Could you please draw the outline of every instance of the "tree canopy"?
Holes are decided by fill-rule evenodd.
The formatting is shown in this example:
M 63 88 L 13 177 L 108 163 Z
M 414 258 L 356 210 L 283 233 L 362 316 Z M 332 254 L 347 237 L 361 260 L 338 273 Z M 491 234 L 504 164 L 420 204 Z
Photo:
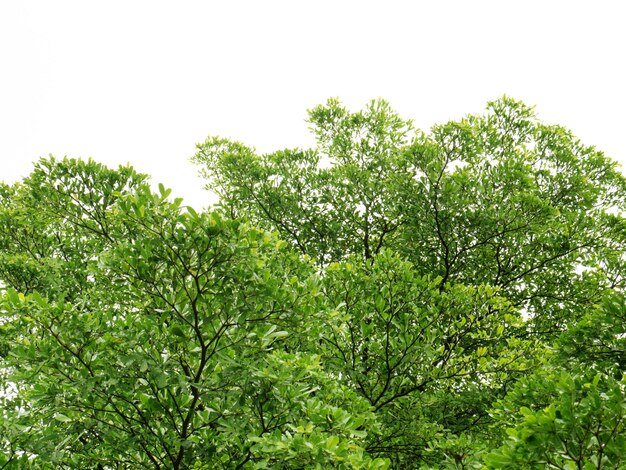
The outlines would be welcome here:
M 353 113 L 334 99 L 309 111 L 309 121 L 317 146 L 262 154 L 241 143 L 210 136 L 191 159 L 221 200 L 215 207 L 197 213 L 161 185 L 153 192 L 147 177 L 126 166 L 114 170 L 92 161 L 45 158 L 23 182 L 0 186 L 0 373 L 4 379 L 0 399 L 0 468 L 395 468 L 620 468 L 626 464 L 625 315 L 626 180 L 615 163 L 593 147 L 583 145 L 566 129 L 539 121 L 532 108 L 506 97 L 488 104 L 487 112 L 420 131 L 380 99 Z

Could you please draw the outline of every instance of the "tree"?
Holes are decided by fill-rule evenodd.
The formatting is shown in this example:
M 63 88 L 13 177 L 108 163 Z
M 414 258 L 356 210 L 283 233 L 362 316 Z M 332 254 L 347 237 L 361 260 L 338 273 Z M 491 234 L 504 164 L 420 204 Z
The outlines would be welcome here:
M 445 440 L 460 435 L 471 427 L 474 432 L 486 426 L 489 420 L 485 409 L 494 393 L 533 364 L 533 342 L 507 339 L 505 330 L 519 328 L 521 321 L 519 314 L 489 286 L 450 285 L 443 291 L 439 290 L 440 278 L 420 277 L 411 263 L 385 250 L 366 264 L 350 259 L 344 263 L 333 263 L 325 271 L 324 292 L 329 305 L 337 305 L 342 314 L 343 325 L 325 333 L 323 347 L 325 362 L 330 371 L 336 371 L 371 404 L 383 426 L 382 432 L 369 440 L 367 448 L 370 453 L 391 458 L 398 468 L 419 461 L 433 465 L 437 462 L 425 453 L 435 433 Z M 480 437 L 489 441 L 489 435 Z
M 613 162 L 593 147 L 585 147 L 563 127 L 541 124 L 530 107 L 505 97 L 488 105 L 487 113 L 434 127 L 429 134 L 417 130 L 383 101 L 372 101 L 363 111 L 350 112 L 335 99 L 308 112 L 317 148 L 284 150 L 263 155 L 240 143 L 210 136 L 193 158 L 221 200 L 216 208 L 198 213 L 161 186 L 155 194 L 144 176 L 125 166 L 114 171 L 92 161 L 42 159 L 24 182 L 0 186 L 0 368 L 4 386 L 0 398 L 0 467 L 11 468 L 496 468 L 618 468 L 624 465 L 624 302 L 626 181 Z
M 196 213 L 192 208 L 182 209 L 180 200 L 168 201 L 168 189 L 153 195 L 143 176 L 126 167 L 113 171 L 93 162 L 41 160 L 32 175 L 21 184 L 3 188 L 0 272 L 6 287 L 1 303 L 1 368 L 6 379 L 0 421 L 3 466 L 47 468 L 261 468 L 267 465 L 384 468 L 385 462 L 369 459 L 360 446 L 374 418 L 366 402 L 326 372 L 308 344 L 318 333 L 320 315 L 326 315 L 318 300 L 319 283 L 311 266 L 289 251 L 285 243 L 272 235 L 214 213 Z
M 554 377 L 544 373 L 535 379 L 544 381 L 548 378 L 553 396 L 548 406 L 534 411 L 524 406 L 519 409 L 524 418 L 516 427 L 507 429 L 509 438 L 501 448 L 487 457 L 488 468 L 543 468 L 576 469 L 623 468 L 626 458 L 626 440 L 625 436 L 626 410 L 626 398 L 624 394 L 624 382 L 598 374 L 594 378 L 587 375 L 572 375 L 562 372 Z
M 500 288 L 504 296 L 532 317 L 538 334 L 554 338 L 569 317 L 579 315 L 598 298 L 598 290 L 607 287 L 624 288 L 621 264 L 615 260 L 622 252 L 623 231 L 615 230 L 621 218 L 614 213 L 624 210 L 625 181 L 613 162 L 594 148 L 584 146 L 562 127 L 545 125 L 537 120 L 531 108 L 505 97 L 489 104 L 488 113 L 434 127 L 430 136 L 413 130 L 410 122 L 400 118 L 384 101 L 372 101 L 364 111 L 351 113 L 335 99 L 310 111 L 308 119 L 317 138 L 316 150 L 285 150 L 260 156 L 243 144 L 210 137 L 201 145 L 192 160 L 200 165 L 209 187 L 220 195 L 222 208 L 233 216 L 243 216 L 273 231 L 324 266 L 352 254 L 368 259 L 388 248 L 412 262 L 421 273 L 441 276 L 440 286 L 450 282 L 475 285 L 486 284 Z M 579 268 L 590 268 L 599 279 L 591 283 Z
M 546 362 L 544 358 L 562 333 L 576 326 L 609 290 L 623 291 L 625 180 L 612 161 L 592 147 L 583 146 L 567 129 L 538 122 L 532 109 L 507 97 L 488 104 L 488 113 L 433 127 L 429 135 L 416 130 L 384 101 L 373 101 L 361 112 L 350 112 L 335 99 L 310 111 L 308 119 L 317 138 L 317 148 L 308 150 L 292 149 L 261 155 L 243 144 L 211 136 L 201 145 L 193 158 L 208 181 L 207 187 L 219 194 L 222 212 L 277 232 L 297 250 L 315 260 L 324 280 L 323 293 L 328 303 L 342 313 L 343 324 L 337 331 L 329 329 L 322 346 L 326 364 L 372 405 L 382 425 L 381 434 L 371 436 L 366 447 L 372 454 L 388 457 L 396 468 L 480 465 L 481 458 L 504 438 L 490 411 L 492 403 L 503 398 L 519 379 Z
M 624 318 L 626 303 L 623 295 L 610 293 L 576 325 L 560 336 L 547 363 L 533 374 L 519 381 L 508 395 L 496 404 L 494 412 L 501 428 L 506 430 L 508 439 L 486 458 L 488 468 L 553 468 L 572 469 L 623 468 L 626 463 L 626 378 L 624 374 L 626 360 L 626 325 Z

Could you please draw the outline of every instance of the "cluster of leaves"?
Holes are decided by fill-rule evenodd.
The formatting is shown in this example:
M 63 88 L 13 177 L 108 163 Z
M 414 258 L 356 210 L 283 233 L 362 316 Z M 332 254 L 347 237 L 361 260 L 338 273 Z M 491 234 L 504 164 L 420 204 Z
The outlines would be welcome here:
M 173 468 L 268 467 L 279 462 L 288 466 L 330 465 L 380 469 L 386 465 L 365 455 L 361 444 L 374 417 L 366 401 L 323 369 L 320 357 L 307 348 L 320 323 L 319 282 L 311 265 L 289 251 L 287 245 L 275 236 L 217 214 L 182 210 L 179 200 L 168 202 L 169 192 L 162 188 L 154 195 L 141 177 L 128 169 L 110 170 L 93 162 L 43 160 L 37 166 L 32 176 L 13 188 L 5 187 L 3 223 L 3 281 L 8 285 L 1 303 L 2 370 L 6 377 L 0 424 L 3 465 L 51 468 Z
M 333 100 L 310 111 L 309 121 L 317 138 L 317 148 L 259 155 L 246 145 L 214 137 L 199 145 L 193 160 L 221 200 L 216 208 L 198 214 L 161 186 L 153 193 L 145 177 L 126 167 L 113 170 L 91 161 L 43 159 L 22 183 L 0 186 L 0 375 L 0 468 L 36 468 L 617 468 L 626 465 L 624 353 L 626 340 L 624 290 L 626 180 L 602 153 L 577 141 L 567 130 L 539 122 L 530 108 L 507 97 L 489 104 L 487 113 L 434 127 L 429 135 L 418 131 L 381 100 L 354 114 Z
M 623 350 L 618 344 L 623 324 L 615 314 L 593 319 L 606 296 L 622 295 L 624 288 L 624 213 L 626 182 L 614 163 L 594 148 L 582 145 L 567 129 L 539 122 L 531 108 L 506 97 L 489 104 L 487 113 L 434 127 L 429 135 L 413 129 L 411 122 L 402 119 L 383 101 L 374 101 L 361 112 L 351 113 L 335 99 L 310 111 L 309 121 L 317 138 L 316 150 L 293 149 L 262 155 L 240 143 L 212 137 L 199 146 L 194 159 L 209 182 L 207 187 L 221 195 L 221 210 L 233 217 L 242 217 L 278 234 L 304 255 L 312 257 L 323 274 L 323 291 L 329 305 L 341 312 L 342 328 L 328 329 L 321 347 L 326 365 L 370 403 L 383 429 L 367 438 L 367 451 L 389 459 L 394 468 L 480 467 L 506 437 L 505 429 L 519 424 L 507 418 L 540 405 L 557 408 L 556 399 L 535 403 L 531 394 L 500 413 L 505 399 L 530 379 L 529 389 L 557 383 L 563 372 L 572 380 L 561 382 L 573 392 L 593 380 L 588 368 L 603 374 L 595 389 L 607 387 L 615 404 L 622 400 L 609 380 L 623 372 Z M 618 364 L 609 375 L 601 367 L 608 359 Z
M 501 448 L 488 455 L 486 459 L 488 468 L 550 468 L 573 469 L 622 468 L 626 463 L 626 379 L 624 366 L 626 359 L 626 324 L 624 317 L 626 310 L 626 299 L 620 294 L 610 293 L 576 325 L 560 336 L 553 351 L 551 360 L 532 374 L 518 381 L 512 391 L 493 408 L 500 425 L 505 428 L 509 438 Z

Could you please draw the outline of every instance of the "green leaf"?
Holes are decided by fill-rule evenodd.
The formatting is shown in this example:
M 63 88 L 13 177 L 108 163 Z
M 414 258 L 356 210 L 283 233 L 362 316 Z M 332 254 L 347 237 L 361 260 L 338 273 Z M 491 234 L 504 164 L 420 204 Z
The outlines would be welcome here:
M 54 418 L 56 420 L 62 422 L 71 422 L 72 420 L 72 419 L 65 415 L 61 413 L 55 413 Z

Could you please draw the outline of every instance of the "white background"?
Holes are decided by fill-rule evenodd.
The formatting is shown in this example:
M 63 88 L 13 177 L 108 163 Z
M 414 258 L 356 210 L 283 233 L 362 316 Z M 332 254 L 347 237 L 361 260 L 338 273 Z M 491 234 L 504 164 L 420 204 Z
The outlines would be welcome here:
M 212 134 L 237 139 L 264 152 L 287 147 L 307 147 L 313 143 L 305 122 L 306 110 L 334 95 L 356 111 L 372 98 L 383 97 L 404 117 L 412 118 L 417 126 L 427 131 L 431 125 L 482 111 L 487 102 L 505 94 L 535 106 L 541 120 L 569 127 L 585 144 L 593 144 L 618 161 L 626 163 L 625 123 L 626 89 L 626 16 L 619 1 L 427 1 L 196 1 L 0 0 L 0 180 L 13 183 L 29 173 L 34 160 L 47 155 L 93 158 L 113 166 L 128 163 L 175 190 L 172 194 L 199 208 L 209 202 L 196 169 L 188 160 L 196 144 Z

